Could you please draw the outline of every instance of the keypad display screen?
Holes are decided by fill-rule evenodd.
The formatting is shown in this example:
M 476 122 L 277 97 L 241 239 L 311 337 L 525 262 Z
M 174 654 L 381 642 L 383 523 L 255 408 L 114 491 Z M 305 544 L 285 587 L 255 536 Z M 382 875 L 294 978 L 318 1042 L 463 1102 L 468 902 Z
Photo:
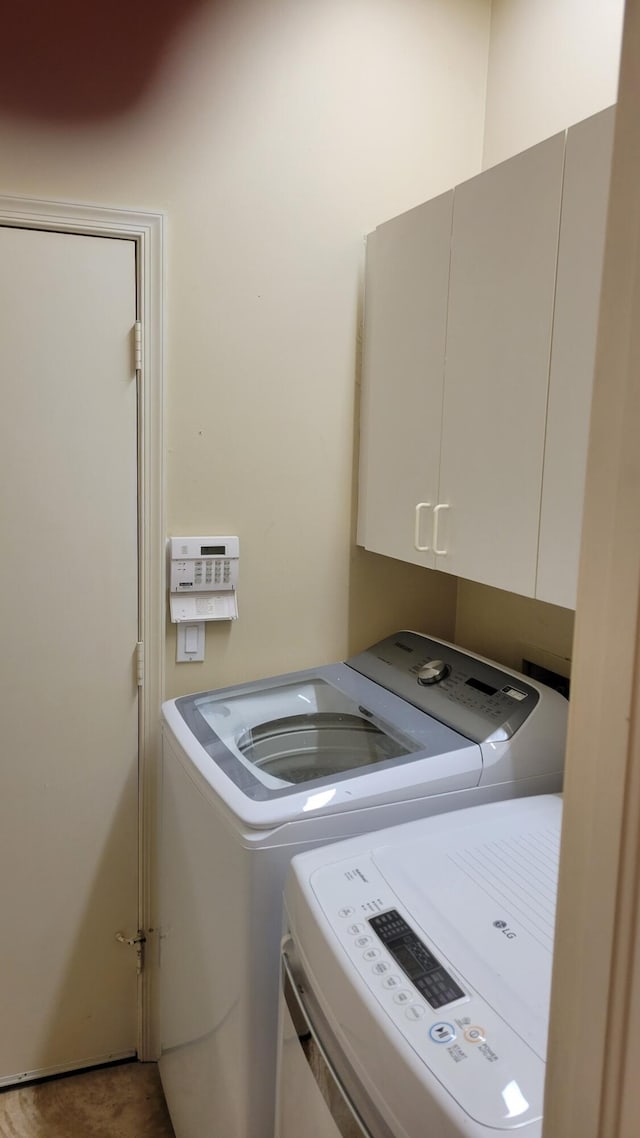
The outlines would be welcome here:
M 466 680 L 467 685 L 487 695 L 494 695 L 497 693 L 498 689 L 488 684 L 473 677 Z
M 413 954 L 406 945 L 401 944 L 395 947 L 393 954 L 396 960 L 408 976 L 413 980 L 422 974 L 423 969 Z
M 398 964 L 421 994 L 435 1010 L 465 996 L 464 992 L 396 910 L 390 910 L 369 919 L 368 923 Z

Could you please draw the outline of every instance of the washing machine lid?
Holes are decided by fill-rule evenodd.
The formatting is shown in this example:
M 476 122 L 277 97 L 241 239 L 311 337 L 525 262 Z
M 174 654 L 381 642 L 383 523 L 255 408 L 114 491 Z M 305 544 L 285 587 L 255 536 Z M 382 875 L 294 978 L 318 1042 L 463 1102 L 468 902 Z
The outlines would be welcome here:
M 483 773 L 483 749 L 506 746 L 540 704 L 539 690 L 520 676 L 450 644 L 408 631 L 400 631 L 346 661 L 214 691 L 181 697 L 163 704 L 164 731 L 170 730 L 186 755 L 235 815 L 250 826 L 265 829 L 291 819 L 441 795 L 477 788 Z
M 374 767 L 388 767 L 423 757 L 449 753 L 469 746 L 468 739 L 340 664 L 220 690 L 183 697 L 173 701 L 180 716 L 209 755 L 249 797 L 260 800 L 296 793 L 302 787 L 350 778 Z
M 482 805 L 417 821 L 342 842 L 294 857 L 285 892 L 290 928 L 347 1051 L 351 1040 L 362 1041 L 356 1058 L 370 1075 L 374 1087 L 382 1086 L 379 1055 L 384 1053 L 386 1104 L 410 1133 L 423 1133 L 405 1115 L 408 1104 L 434 1094 L 447 1112 L 477 1123 L 482 1133 L 503 1133 L 532 1124 L 537 1135 L 542 1112 L 562 804 L 557 794 Z M 372 1024 L 373 1019 L 388 1042 L 384 1047 Z
M 560 794 L 481 806 L 462 812 L 461 824 L 431 831 L 418 825 L 415 840 L 399 847 L 383 846 L 371 852 L 372 861 L 397 896 L 404 910 L 412 913 L 415 924 L 425 931 L 438 953 L 450 961 L 472 990 L 497 1012 L 544 1062 L 546 1054 L 562 811 Z

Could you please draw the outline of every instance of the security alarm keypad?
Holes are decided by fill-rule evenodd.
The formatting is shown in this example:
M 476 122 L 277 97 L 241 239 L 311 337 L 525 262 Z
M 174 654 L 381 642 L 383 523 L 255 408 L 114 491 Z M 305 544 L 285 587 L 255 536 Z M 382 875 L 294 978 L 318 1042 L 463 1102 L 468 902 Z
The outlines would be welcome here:
M 170 606 L 172 622 L 179 623 L 231 619 L 238 616 L 236 590 L 238 578 L 239 542 L 237 537 L 225 536 L 197 536 L 193 537 L 175 537 L 170 539 Z
M 171 569 L 170 592 L 175 593 L 207 592 L 216 589 L 230 589 L 236 584 L 238 553 L 238 538 L 222 538 L 217 544 L 208 544 L 205 538 L 171 538 Z

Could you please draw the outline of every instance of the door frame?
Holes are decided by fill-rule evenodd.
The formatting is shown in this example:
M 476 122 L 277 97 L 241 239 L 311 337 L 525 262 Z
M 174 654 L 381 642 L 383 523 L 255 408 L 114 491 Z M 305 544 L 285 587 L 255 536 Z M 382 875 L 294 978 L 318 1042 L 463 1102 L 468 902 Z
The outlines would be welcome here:
M 640 412 L 640 139 L 637 98 L 640 75 L 640 0 L 626 0 L 591 418 L 576 616 L 547 1067 L 543 1138 L 627 1138 L 638 1133 L 640 1110 L 640 729 L 640 456 L 638 445 Z
M 44 200 L 0 195 L 0 226 L 125 239 L 135 242 L 137 317 L 142 329 L 142 346 L 138 393 L 138 538 L 139 638 L 143 646 L 143 662 L 139 709 L 138 826 L 138 929 L 145 933 L 147 956 L 153 948 L 155 900 L 152 869 L 155 838 L 160 719 L 159 712 L 164 690 L 165 601 L 164 432 L 164 255 L 166 216 L 161 212 L 141 212 L 66 201 Z M 138 1057 L 143 1060 L 156 1058 L 156 1032 L 152 1010 L 153 968 L 143 968 L 138 985 Z

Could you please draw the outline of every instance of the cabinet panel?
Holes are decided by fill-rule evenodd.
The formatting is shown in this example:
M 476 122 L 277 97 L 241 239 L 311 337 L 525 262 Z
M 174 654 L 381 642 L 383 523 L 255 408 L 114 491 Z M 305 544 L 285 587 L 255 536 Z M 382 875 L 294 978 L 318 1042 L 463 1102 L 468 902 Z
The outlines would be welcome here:
M 553 305 L 562 182 L 564 135 L 560 134 L 455 188 L 439 500 L 450 508 L 441 514 L 440 543 L 447 548 L 447 556 L 436 558 L 437 569 L 533 597 L 535 585 Z
M 550 380 L 548 418 L 545 450 L 536 595 L 540 600 L 575 609 L 591 399 L 597 332 L 615 110 L 611 108 L 569 129 L 567 133 Z
M 432 552 L 418 553 L 413 545 L 415 509 L 419 502 L 437 502 L 453 190 L 379 226 L 368 238 L 361 427 L 360 493 L 357 541 L 370 550 L 420 565 L 433 566 Z M 419 544 L 431 544 L 431 510 L 424 510 Z

